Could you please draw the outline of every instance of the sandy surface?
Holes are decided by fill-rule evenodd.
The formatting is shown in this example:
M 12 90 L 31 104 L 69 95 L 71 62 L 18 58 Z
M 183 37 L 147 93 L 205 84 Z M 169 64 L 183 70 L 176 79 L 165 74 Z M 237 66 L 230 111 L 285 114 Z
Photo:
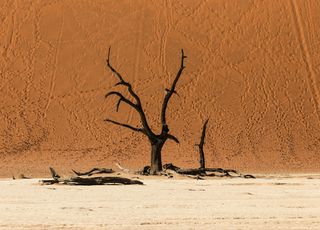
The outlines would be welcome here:
M 149 163 L 149 146 L 146 138 L 139 134 L 102 122 L 106 117 L 139 126 L 139 121 L 135 112 L 122 105 L 118 114 L 115 110 L 116 98 L 104 99 L 105 93 L 115 88 L 116 79 L 104 65 L 108 47 L 112 45 L 112 64 L 132 83 L 134 88 L 141 97 L 150 125 L 156 130 L 160 129 L 159 113 L 165 90 L 171 83 L 179 66 L 180 48 L 184 48 L 187 57 L 186 68 L 177 87 L 179 97 L 175 95 L 170 102 L 168 112 L 168 123 L 172 133 L 180 139 L 180 145 L 170 142 L 164 147 L 163 161 L 187 167 L 196 167 L 198 155 L 194 145 L 199 139 L 203 120 L 210 116 L 206 149 L 208 166 L 213 167 L 235 168 L 244 171 L 256 171 L 276 173 L 280 171 L 299 172 L 320 172 L 320 92 L 320 55 L 320 0 L 238 0 L 197 0 L 123 0 L 115 1 L 83 0 L 50 1 L 0 0 L 0 11 L 0 177 L 8 177 L 22 173 L 43 178 L 50 164 L 63 173 L 74 167 L 79 170 L 94 167 L 109 167 L 115 159 L 127 167 L 141 167 Z
M 319 229 L 320 223 L 320 175 L 302 175 L 293 177 L 249 179 L 216 179 L 204 180 L 182 179 L 144 179 L 145 186 L 97 186 L 87 187 L 55 185 L 51 186 L 40 186 L 37 179 L 27 180 L 0 180 L 0 229 L 120 229 L 244 229 Z

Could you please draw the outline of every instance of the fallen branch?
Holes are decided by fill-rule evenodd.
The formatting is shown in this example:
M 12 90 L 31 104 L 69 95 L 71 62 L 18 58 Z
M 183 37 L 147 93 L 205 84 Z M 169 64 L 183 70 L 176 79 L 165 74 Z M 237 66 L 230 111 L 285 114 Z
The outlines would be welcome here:
M 231 169 L 213 168 L 199 168 L 183 169 L 174 165 L 171 163 L 167 164 L 166 164 L 162 167 L 166 170 L 171 170 L 179 174 L 190 176 L 190 175 L 197 176 L 208 176 L 227 177 L 233 177 L 252 178 L 256 178 L 252 175 L 248 174 L 245 175 L 240 173 L 235 170 Z
M 80 173 L 82 172 L 78 172 L 74 170 L 71 170 L 78 176 L 86 176 L 84 175 L 90 176 L 96 174 L 112 173 L 115 172 L 111 169 L 105 168 L 94 168 L 90 170 L 91 171 Z
M 142 182 L 138 180 L 132 180 L 127 178 L 119 177 L 95 177 L 89 178 L 75 177 L 69 179 L 63 180 L 63 184 L 72 185 L 97 185 L 124 184 L 124 185 L 137 184 L 143 185 L 143 182 Z
M 50 169 L 51 175 L 53 179 L 45 180 L 41 180 L 42 184 L 48 185 L 55 184 L 78 185 L 103 185 L 120 184 L 127 185 L 136 184 L 143 185 L 143 182 L 142 182 L 138 180 L 132 180 L 127 178 L 119 177 L 79 177 L 79 176 L 66 179 L 61 179 L 61 178 L 56 172 L 53 168 L 50 167 Z M 91 173 L 89 173 L 82 173 L 87 175 Z

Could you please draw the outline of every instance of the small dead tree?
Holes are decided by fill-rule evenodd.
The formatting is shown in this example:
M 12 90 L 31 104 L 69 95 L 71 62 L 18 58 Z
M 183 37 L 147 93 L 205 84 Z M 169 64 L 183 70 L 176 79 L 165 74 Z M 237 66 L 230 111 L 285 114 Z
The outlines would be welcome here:
M 164 171 L 171 170 L 180 174 L 198 176 L 193 178 L 197 179 L 201 179 L 200 176 L 210 176 L 229 177 L 233 177 L 252 178 L 256 178 L 252 175 L 248 174 L 245 175 L 240 173 L 235 170 L 231 169 L 213 168 L 206 168 L 205 161 L 205 156 L 203 147 L 205 143 L 205 139 L 207 127 L 209 119 L 207 119 L 204 124 L 202 128 L 202 132 L 200 142 L 200 143 L 195 145 L 199 147 L 199 151 L 200 159 L 199 158 L 200 167 L 198 168 L 194 168 L 184 169 L 176 166 L 171 163 L 166 164 L 162 167 L 166 170 Z
M 119 81 L 114 85 L 117 86 L 121 85 L 126 87 L 130 95 L 134 98 L 134 102 L 124 96 L 124 95 L 117 91 L 112 91 L 105 95 L 106 98 L 113 95 L 118 97 L 119 99 L 116 105 L 116 111 L 118 112 L 121 102 L 123 102 L 131 107 L 139 113 L 142 127 L 137 128 L 132 126 L 128 124 L 121 123 L 113 120 L 107 119 L 105 121 L 130 129 L 135 132 L 139 132 L 147 136 L 149 141 L 151 145 L 151 164 L 150 173 L 155 174 L 162 171 L 162 163 L 161 152 L 165 142 L 169 139 L 179 143 L 178 139 L 176 137 L 169 133 L 170 130 L 167 123 L 166 117 L 166 113 L 169 101 L 173 94 L 176 93 L 176 86 L 179 79 L 185 67 L 184 64 L 184 59 L 187 58 L 184 54 L 183 48 L 181 51 L 181 60 L 180 67 L 172 84 L 170 89 L 166 89 L 166 94 L 163 101 L 162 105 L 161 114 L 161 122 L 162 126 L 160 135 L 152 131 L 146 117 L 145 112 L 142 105 L 140 97 L 135 93 L 132 86 L 129 82 L 125 81 L 121 74 L 111 65 L 110 60 L 111 46 L 109 49 L 107 61 L 107 66 L 118 79 Z
M 199 161 L 200 165 L 200 170 L 205 170 L 205 159 L 203 147 L 204 146 L 206 133 L 207 126 L 209 119 L 207 119 L 204 124 L 202 129 L 202 133 L 200 141 L 200 143 L 195 145 L 199 147 L 199 151 L 200 159 Z

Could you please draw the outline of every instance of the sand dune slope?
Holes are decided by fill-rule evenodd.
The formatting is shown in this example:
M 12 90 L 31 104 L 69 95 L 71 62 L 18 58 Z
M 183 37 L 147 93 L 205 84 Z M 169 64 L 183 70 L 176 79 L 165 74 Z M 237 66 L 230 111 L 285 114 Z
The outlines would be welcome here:
M 102 122 L 106 117 L 139 126 L 139 121 L 136 112 L 121 104 L 119 113 L 115 112 L 116 98 L 104 99 L 105 93 L 115 88 L 116 79 L 104 65 L 108 47 L 112 46 L 112 63 L 132 83 L 135 90 L 140 95 L 150 124 L 157 131 L 160 127 L 159 113 L 165 90 L 173 80 L 179 65 L 180 48 L 184 48 L 187 57 L 186 68 L 177 88 L 179 96 L 174 96 L 169 106 L 168 121 L 172 133 L 179 137 L 181 144 L 168 143 L 164 150 L 164 161 L 184 166 L 196 166 L 198 155 L 193 144 L 198 141 L 203 120 L 210 117 L 206 148 L 208 164 L 213 167 L 217 166 L 235 168 L 245 171 L 273 172 L 278 171 L 320 171 L 320 42 L 320 2 L 316 0 L 277 0 L 259 1 L 244 0 L 162 1 L 133 0 L 109 1 L 87 0 L 45 1 L 9 0 L 0 2 L 0 122 L 0 177 L 21 173 L 44 176 L 49 164 L 66 173 L 72 166 L 81 169 L 96 166 L 111 166 L 115 160 L 129 167 L 140 167 L 149 163 L 149 148 L 147 140 L 142 136 L 122 128 Z

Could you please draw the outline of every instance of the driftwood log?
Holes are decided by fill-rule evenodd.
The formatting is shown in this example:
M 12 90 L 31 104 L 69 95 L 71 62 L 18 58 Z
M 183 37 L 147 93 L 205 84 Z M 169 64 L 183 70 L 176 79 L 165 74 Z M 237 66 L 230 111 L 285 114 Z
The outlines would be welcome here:
M 46 185 L 52 184 L 56 184 L 77 185 L 109 185 L 120 184 L 127 185 L 136 184 L 143 185 L 143 182 L 142 182 L 138 180 L 132 180 L 128 178 L 118 177 L 80 177 L 80 176 L 63 179 L 58 175 L 54 169 L 50 167 L 50 171 L 51 173 L 52 179 L 48 180 L 42 180 L 41 182 Z

